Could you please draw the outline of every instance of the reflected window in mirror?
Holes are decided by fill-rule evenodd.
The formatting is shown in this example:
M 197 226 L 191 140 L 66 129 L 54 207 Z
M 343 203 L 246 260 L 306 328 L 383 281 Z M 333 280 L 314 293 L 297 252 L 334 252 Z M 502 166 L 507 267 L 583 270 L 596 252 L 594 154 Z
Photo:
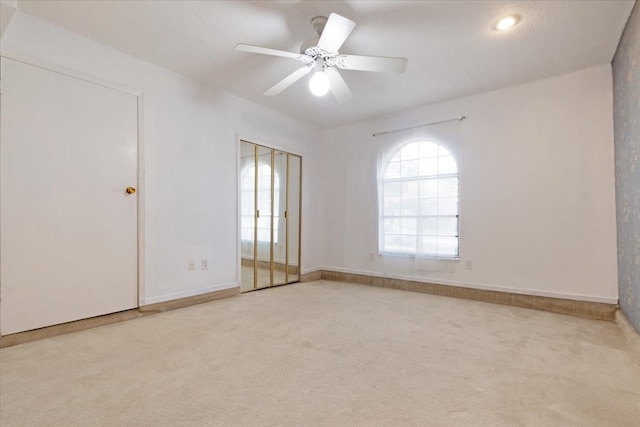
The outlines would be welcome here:
M 241 175 L 241 241 L 254 241 L 254 228 L 255 202 L 256 168 L 254 164 L 248 164 L 243 169 Z M 260 213 L 257 226 L 257 242 L 270 243 L 271 199 L 271 165 L 264 163 L 259 163 L 257 168 L 258 170 L 258 205 L 257 209 Z M 279 212 L 280 186 L 280 180 L 279 175 L 276 170 L 274 173 L 274 185 L 273 212 Z M 274 219 L 274 244 L 278 244 L 278 227 L 279 219 L 276 215 Z

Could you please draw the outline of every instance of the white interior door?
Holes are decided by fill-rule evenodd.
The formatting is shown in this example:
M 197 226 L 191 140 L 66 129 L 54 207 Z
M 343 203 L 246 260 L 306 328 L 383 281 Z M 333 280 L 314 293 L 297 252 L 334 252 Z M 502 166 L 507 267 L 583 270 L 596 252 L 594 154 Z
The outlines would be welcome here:
M 0 159 L 1 164 L 0 187 L 0 329 L 3 335 L 129 309 L 137 307 L 137 196 L 125 192 L 126 187 L 137 187 L 137 96 L 6 58 L 2 58 L 1 130 Z

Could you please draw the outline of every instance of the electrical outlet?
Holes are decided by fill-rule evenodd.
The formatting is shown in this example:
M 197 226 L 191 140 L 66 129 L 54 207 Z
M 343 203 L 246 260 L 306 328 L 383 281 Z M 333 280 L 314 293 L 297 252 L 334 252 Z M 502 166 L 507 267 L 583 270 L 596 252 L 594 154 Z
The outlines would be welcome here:
M 369 255 L 369 261 L 372 262 L 374 261 L 374 255 L 375 254 L 371 253 Z
M 208 259 L 201 259 L 201 269 L 204 270 L 208 270 Z
M 195 270 L 195 260 L 191 259 L 189 259 L 188 262 L 188 270 Z
M 473 265 L 472 260 L 473 259 L 467 259 L 464 261 L 464 265 L 465 269 L 470 270 L 472 270 Z

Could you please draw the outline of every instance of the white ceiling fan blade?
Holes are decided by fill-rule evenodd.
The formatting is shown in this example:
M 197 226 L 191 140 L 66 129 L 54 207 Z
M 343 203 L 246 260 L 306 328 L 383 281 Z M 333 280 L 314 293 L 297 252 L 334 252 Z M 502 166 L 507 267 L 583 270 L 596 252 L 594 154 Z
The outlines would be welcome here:
M 331 13 L 318 42 L 318 47 L 328 52 L 337 52 L 345 41 L 356 25 L 356 23 L 335 13 Z
M 336 68 L 329 67 L 324 71 L 330 83 L 330 90 L 338 102 L 342 104 L 352 99 L 353 95 L 346 83 Z
M 341 55 L 336 58 L 336 65 L 340 68 L 350 70 L 354 70 L 380 72 L 387 72 L 402 73 L 405 71 L 407 63 L 407 58 L 391 57 L 357 56 L 359 55 Z
M 291 52 L 256 46 L 245 44 L 238 44 L 235 48 L 235 50 L 268 55 L 285 57 L 299 60 L 304 62 L 308 62 L 313 59 L 307 55 Z
M 298 69 L 289 75 L 265 92 L 263 95 L 268 96 L 274 96 L 279 94 L 285 89 L 310 72 L 313 67 L 313 64 L 309 65 L 306 65 Z

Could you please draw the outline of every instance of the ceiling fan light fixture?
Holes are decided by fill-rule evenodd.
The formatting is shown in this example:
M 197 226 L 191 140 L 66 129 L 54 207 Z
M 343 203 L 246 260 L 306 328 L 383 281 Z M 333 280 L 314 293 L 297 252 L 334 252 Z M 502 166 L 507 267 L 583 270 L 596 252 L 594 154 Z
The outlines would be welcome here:
M 497 21 L 495 25 L 494 24 L 494 29 L 498 31 L 504 31 L 509 29 L 516 25 L 520 20 L 520 17 L 517 15 L 510 15 L 504 17 Z
M 311 72 L 315 71 L 309 80 L 309 90 L 316 96 L 324 96 L 329 90 L 339 103 L 344 103 L 352 99 L 353 95 L 337 69 L 379 72 L 385 72 L 404 73 L 407 62 L 407 58 L 393 57 L 350 55 L 339 54 L 339 50 L 356 25 L 353 21 L 335 13 L 331 13 L 328 18 L 324 17 L 314 17 L 311 23 L 318 36 L 303 43 L 299 53 L 285 51 L 240 43 L 236 46 L 236 50 L 267 55 L 284 57 L 300 61 L 305 64 L 290 74 L 262 94 L 274 97 Z
M 313 75 L 309 81 L 309 88 L 312 94 L 316 96 L 324 96 L 328 92 L 330 88 L 330 84 L 328 79 L 324 71 L 316 71 Z

